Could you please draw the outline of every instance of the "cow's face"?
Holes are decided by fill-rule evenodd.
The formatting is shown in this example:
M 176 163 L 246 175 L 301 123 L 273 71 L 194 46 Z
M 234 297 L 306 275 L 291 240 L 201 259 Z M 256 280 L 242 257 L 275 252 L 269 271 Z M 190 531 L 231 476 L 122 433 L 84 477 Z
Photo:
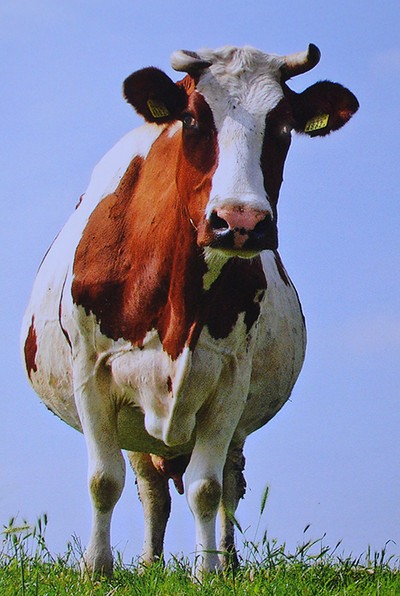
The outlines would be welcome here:
M 201 72 L 196 83 L 196 90 L 191 94 L 183 117 L 182 148 L 185 163 L 178 168 L 178 187 L 189 191 L 191 198 L 189 209 L 193 221 L 198 229 L 198 242 L 200 246 L 213 248 L 231 255 L 253 256 L 263 249 L 277 247 L 276 212 L 276 201 L 280 184 L 270 172 L 277 167 L 281 173 L 290 141 L 290 123 L 283 121 L 289 116 L 280 81 L 280 68 L 265 60 L 257 62 L 258 53 L 247 51 L 231 51 L 206 57 L 213 60 L 211 66 Z M 200 181 L 193 184 L 196 172 L 203 174 L 204 193 L 201 202 L 192 200 Z
M 125 97 L 149 122 L 171 123 L 168 133 L 175 138 L 179 134 L 180 149 L 176 172 L 176 180 L 182 207 L 195 230 L 199 246 L 231 256 L 252 257 L 263 249 L 277 249 L 277 203 L 284 163 L 291 140 L 291 131 L 306 132 L 311 136 L 327 134 L 343 125 L 358 108 L 358 102 L 350 92 L 339 85 L 327 82 L 318 83 L 301 94 L 295 94 L 286 85 L 285 80 L 311 68 L 319 61 L 319 50 L 311 45 L 308 52 L 282 57 L 269 55 L 249 47 L 243 48 L 226 47 L 216 51 L 204 50 L 197 53 L 178 51 L 172 55 L 172 64 L 175 69 L 190 73 L 183 81 L 175 84 L 162 72 L 153 68 L 140 70 L 126 80 L 124 86 Z M 320 117 L 319 125 L 315 118 Z

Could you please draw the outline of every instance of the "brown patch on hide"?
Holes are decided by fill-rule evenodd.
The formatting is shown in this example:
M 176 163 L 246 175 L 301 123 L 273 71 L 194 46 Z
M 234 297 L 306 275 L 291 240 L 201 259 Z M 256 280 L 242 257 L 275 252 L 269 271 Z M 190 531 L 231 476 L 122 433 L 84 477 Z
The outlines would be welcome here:
M 291 111 L 290 106 L 287 100 L 284 98 L 267 114 L 261 158 L 261 166 L 263 174 L 264 183 L 264 187 L 273 210 L 274 216 L 276 240 L 275 249 L 278 245 L 277 232 L 277 205 L 280 188 L 283 180 L 283 175 L 284 165 L 291 142 L 291 137 L 290 132 L 293 117 Z
M 75 255 L 72 295 L 75 303 L 84 307 L 87 314 L 94 313 L 104 334 L 113 339 L 125 338 L 137 346 L 141 345 L 147 332 L 156 328 L 166 352 L 174 359 L 181 353 L 194 323 L 203 291 L 202 280 L 206 267 L 201 250 L 197 245 L 195 229 L 196 223 L 203 216 L 209 194 L 208 169 L 211 165 L 205 131 L 194 144 L 191 132 L 170 137 L 166 129 L 155 142 L 145 160 L 138 157 L 133 160 L 115 192 L 104 198 L 90 216 Z M 177 177 L 182 188 L 177 189 Z
M 34 325 L 34 317 L 33 315 L 31 323 L 25 343 L 24 348 L 25 359 L 28 375 L 31 379 L 32 372 L 37 372 L 36 356 L 37 352 L 37 338 L 36 331 Z
M 224 266 L 219 276 L 208 291 L 203 295 L 202 302 L 196 322 L 191 331 L 190 344 L 191 349 L 195 348 L 197 342 L 203 326 L 206 325 L 211 336 L 215 339 L 222 339 L 227 337 L 232 331 L 238 320 L 239 314 L 244 313 L 244 321 L 247 334 L 260 315 L 260 301 L 267 287 L 267 281 L 263 271 L 260 257 L 249 259 L 231 258 Z
M 274 256 L 276 265 L 280 276 L 285 285 L 289 286 L 291 282 L 283 265 L 282 261 L 278 252 L 274 250 Z
M 170 376 L 168 376 L 167 381 L 167 388 L 169 393 L 172 393 L 173 391 L 173 385 L 172 380 Z

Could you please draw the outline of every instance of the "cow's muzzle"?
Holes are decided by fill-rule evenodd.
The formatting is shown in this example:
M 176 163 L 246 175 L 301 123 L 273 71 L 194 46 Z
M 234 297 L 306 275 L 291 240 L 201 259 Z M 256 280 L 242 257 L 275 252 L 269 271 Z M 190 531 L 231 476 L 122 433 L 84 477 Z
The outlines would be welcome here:
M 278 244 L 276 223 L 272 219 L 270 212 L 239 206 L 215 209 L 207 220 L 206 226 L 207 232 L 204 236 L 204 240 L 201 244 L 236 256 L 251 257 L 265 249 L 276 249 Z

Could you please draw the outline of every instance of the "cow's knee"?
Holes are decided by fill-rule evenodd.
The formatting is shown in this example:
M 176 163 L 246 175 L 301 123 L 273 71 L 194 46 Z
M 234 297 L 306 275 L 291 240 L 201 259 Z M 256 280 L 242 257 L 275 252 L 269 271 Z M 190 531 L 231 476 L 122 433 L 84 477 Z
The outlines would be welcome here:
M 193 482 L 188 489 L 188 497 L 189 505 L 194 515 L 199 519 L 203 521 L 211 521 L 215 516 L 221 500 L 222 492 L 222 486 L 216 477 L 209 477 L 211 478 L 200 479 Z
M 94 508 L 100 513 L 107 513 L 112 511 L 122 492 L 124 483 L 123 478 L 118 478 L 106 472 L 95 471 L 89 479 L 89 488 Z

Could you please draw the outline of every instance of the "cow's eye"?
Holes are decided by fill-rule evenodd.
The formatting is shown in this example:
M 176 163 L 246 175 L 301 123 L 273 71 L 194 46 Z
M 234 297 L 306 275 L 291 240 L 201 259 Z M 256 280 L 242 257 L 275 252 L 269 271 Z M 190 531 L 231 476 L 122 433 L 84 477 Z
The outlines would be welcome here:
M 192 114 L 188 113 L 187 113 L 182 116 L 183 127 L 187 130 L 197 130 L 198 128 L 198 123 L 196 119 Z
M 279 125 L 276 130 L 276 138 L 278 142 L 279 143 L 286 146 L 290 143 L 291 137 L 291 132 L 292 128 L 290 124 L 288 124 L 284 123 L 284 124 Z
M 290 135 L 292 128 L 289 124 L 283 124 L 280 129 L 280 134 L 284 136 Z

